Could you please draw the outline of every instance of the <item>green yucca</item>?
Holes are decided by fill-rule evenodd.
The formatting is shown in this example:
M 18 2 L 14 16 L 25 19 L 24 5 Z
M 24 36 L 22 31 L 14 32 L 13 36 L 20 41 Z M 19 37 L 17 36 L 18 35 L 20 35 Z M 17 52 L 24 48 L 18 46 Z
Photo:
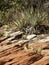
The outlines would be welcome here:
M 33 26 L 33 27 L 38 24 L 40 24 L 46 21 L 48 16 L 49 15 L 45 12 L 39 12 L 41 11 L 34 12 L 32 8 L 31 8 L 30 12 L 29 10 L 24 12 L 21 12 L 21 14 L 19 18 L 17 18 L 16 22 L 13 23 L 15 23 L 17 28 L 20 30 L 22 30 L 22 29 L 27 27 L 28 26 Z

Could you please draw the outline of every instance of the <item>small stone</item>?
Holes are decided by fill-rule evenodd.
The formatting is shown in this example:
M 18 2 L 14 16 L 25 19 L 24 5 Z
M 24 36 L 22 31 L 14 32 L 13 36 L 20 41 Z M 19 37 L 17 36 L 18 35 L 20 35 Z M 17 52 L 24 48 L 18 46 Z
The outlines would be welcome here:
M 32 35 L 28 35 L 27 38 L 29 40 L 37 36 L 34 34 L 30 34 Z

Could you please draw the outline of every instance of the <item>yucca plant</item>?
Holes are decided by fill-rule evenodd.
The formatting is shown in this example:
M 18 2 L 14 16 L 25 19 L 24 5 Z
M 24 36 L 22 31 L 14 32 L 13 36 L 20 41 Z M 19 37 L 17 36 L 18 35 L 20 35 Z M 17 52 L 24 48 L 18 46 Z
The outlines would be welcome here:
M 23 30 L 24 29 L 28 27 L 26 26 L 31 26 L 31 23 L 29 19 L 30 19 L 30 14 L 26 12 L 21 12 L 21 15 L 19 19 L 18 17 L 15 23 L 14 21 L 14 23 L 19 30 Z
M 16 25 L 17 29 L 21 30 L 25 30 L 26 32 L 26 28 L 29 26 L 33 28 L 34 28 L 34 26 L 38 25 L 46 21 L 48 16 L 49 15 L 45 12 L 36 11 L 35 13 L 33 10 L 33 8 L 30 8 L 32 9 L 27 11 L 21 12 L 22 13 L 18 16 L 21 16 L 17 18 L 16 22 L 13 23 Z M 31 32 L 30 29 L 29 31 Z M 33 32 L 33 29 L 32 30 Z
M 39 10 L 36 14 L 37 18 L 37 24 L 40 24 L 46 21 L 49 21 L 47 20 L 48 18 L 48 14 L 45 12 L 39 12 Z

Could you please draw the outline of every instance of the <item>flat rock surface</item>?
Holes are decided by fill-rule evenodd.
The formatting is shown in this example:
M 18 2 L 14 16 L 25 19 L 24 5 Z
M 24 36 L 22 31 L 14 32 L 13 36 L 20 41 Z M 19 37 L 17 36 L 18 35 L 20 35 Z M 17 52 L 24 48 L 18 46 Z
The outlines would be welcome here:
M 5 42 L 2 41 L 1 43 L 3 42 L 3 45 L 2 46 L 0 45 L 0 65 L 48 65 L 49 64 L 49 42 L 48 43 L 38 43 L 36 42 L 36 43 L 29 43 L 30 44 L 26 43 L 27 40 L 19 41 L 18 42 L 15 42 L 15 43 L 13 42 L 13 43 L 11 43 L 9 42 L 9 45 L 8 42 L 7 42 L 4 40 Z M 33 49 L 28 49 L 27 50 L 22 48 L 23 48 L 25 45 L 28 44 L 29 47 L 33 48 Z M 39 53 L 39 52 L 35 52 L 35 50 L 39 49 L 39 48 L 42 48 L 41 52 Z M 6 42 L 6 45 L 5 45 L 5 42 Z M 33 50 L 34 49 L 34 50 Z
M 38 35 L 38 36 L 35 35 L 35 38 L 33 34 L 32 37 L 31 37 L 31 34 L 30 37 L 27 38 L 32 38 L 28 40 L 27 39 L 24 40 L 24 39 L 17 39 L 17 36 L 21 35 L 22 33 L 19 32 L 16 32 L 11 34 L 11 37 L 2 37 L 0 38 L 0 65 L 49 65 L 49 35 Z M 32 42 L 30 42 L 31 40 L 33 38 Z M 33 42 L 33 40 L 36 42 Z M 34 37 L 34 38 L 33 37 Z M 35 41 L 36 40 L 36 41 Z

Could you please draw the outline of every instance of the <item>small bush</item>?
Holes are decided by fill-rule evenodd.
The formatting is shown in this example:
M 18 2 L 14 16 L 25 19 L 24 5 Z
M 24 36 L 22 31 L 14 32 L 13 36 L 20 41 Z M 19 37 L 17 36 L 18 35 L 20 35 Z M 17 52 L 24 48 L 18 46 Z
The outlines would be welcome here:
M 46 22 L 47 23 L 48 19 L 47 19 L 47 13 L 43 12 L 44 10 L 43 10 L 44 8 L 43 5 L 44 5 L 44 3 L 48 2 L 48 0 L 0 0 L 0 26 L 2 26 L 2 24 L 7 24 L 11 26 L 16 25 L 16 26 L 18 30 L 25 31 L 26 32 L 26 28 L 28 28 L 29 25 L 29 30 L 31 26 L 33 29 L 31 29 L 32 31 L 34 31 L 33 29 L 34 29 L 34 26 L 37 25 L 41 24 L 41 23 Z M 46 10 L 47 11 L 47 10 Z M 49 22 L 48 23 L 49 23 Z M 29 31 L 30 31 L 30 30 Z
M 13 22 L 16 26 L 18 30 L 25 31 L 26 31 L 26 29 L 29 25 L 29 30 L 31 26 L 33 28 L 35 27 L 33 26 L 39 25 L 44 22 L 49 21 L 47 20 L 48 18 L 48 14 L 46 12 L 42 12 L 38 11 L 34 12 L 32 8 L 30 8 L 32 9 L 24 12 L 21 12 L 20 16 L 18 17 L 20 18 L 17 18 L 16 22 Z M 32 28 L 31 30 L 34 31 Z M 32 32 L 30 30 L 28 31 Z

